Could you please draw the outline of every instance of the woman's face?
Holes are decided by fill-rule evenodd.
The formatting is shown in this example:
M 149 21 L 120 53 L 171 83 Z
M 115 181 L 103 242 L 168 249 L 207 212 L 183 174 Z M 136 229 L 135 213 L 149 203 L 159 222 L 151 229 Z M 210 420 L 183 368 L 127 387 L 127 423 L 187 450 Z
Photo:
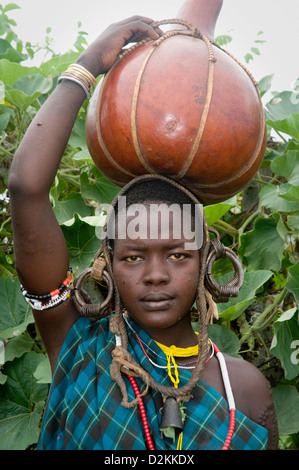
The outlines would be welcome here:
M 150 212 L 148 203 L 146 216 L 144 220 L 147 225 L 144 233 L 148 233 L 146 237 L 116 239 L 114 243 L 113 258 L 113 270 L 116 284 L 122 300 L 130 318 L 145 330 L 155 339 L 159 341 L 165 332 L 184 331 L 184 326 L 190 325 L 190 309 L 194 303 L 199 275 L 199 257 L 198 250 L 189 248 L 190 239 L 183 235 L 178 238 L 174 228 L 174 222 L 170 221 L 168 228 L 160 222 L 154 231 L 157 236 L 152 238 L 149 227 L 153 228 L 153 220 L 150 220 Z M 129 217 L 126 222 L 128 227 L 132 221 Z M 161 220 L 165 220 L 162 213 Z M 138 226 L 140 234 L 140 222 Z

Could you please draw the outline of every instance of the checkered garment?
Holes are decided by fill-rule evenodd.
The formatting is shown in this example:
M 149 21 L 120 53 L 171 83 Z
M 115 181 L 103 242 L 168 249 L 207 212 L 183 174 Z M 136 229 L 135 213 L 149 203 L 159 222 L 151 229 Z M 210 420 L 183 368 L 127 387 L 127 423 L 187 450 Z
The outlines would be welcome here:
M 126 410 L 121 404 L 122 397 L 118 385 L 110 379 L 109 368 L 111 361 L 111 352 L 115 346 L 115 337 L 110 332 L 107 318 L 95 322 L 81 316 L 71 329 L 62 348 L 51 386 L 49 397 L 43 420 L 38 449 L 46 450 L 146 450 L 141 419 L 138 406 Z M 192 401 L 183 404 L 187 407 L 187 416 L 184 425 L 182 450 L 221 449 L 227 434 L 229 423 L 228 405 L 226 400 L 212 387 L 200 380 L 194 391 Z M 267 445 L 267 430 L 253 422 L 237 410 L 235 432 L 230 449 L 251 450 L 265 449 Z M 160 394 L 151 390 L 144 398 L 144 403 L 151 434 L 156 450 L 176 450 L 177 443 L 168 438 L 161 438 L 159 427 L 161 420 L 160 410 L 162 403 Z M 169 385 L 167 373 L 167 369 L 159 368 L 152 365 L 143 352 L 134 334 L 128 329 L 129 349 L 133 356 L 152 376 L 158 382 Z M 151 355 L 156 364 L 166 365 L 166 356 L 151 338 L 142 330 L 133 324 L 135 330 Z M 180 386 L 188 382 L 191 372 L 180 368 Z M 129 400 L 133 400 L 135 396 L 129 381 L 125 378 L 128 390 Z M 142 390 L 144 385 L 137 380 L 138 385 Z

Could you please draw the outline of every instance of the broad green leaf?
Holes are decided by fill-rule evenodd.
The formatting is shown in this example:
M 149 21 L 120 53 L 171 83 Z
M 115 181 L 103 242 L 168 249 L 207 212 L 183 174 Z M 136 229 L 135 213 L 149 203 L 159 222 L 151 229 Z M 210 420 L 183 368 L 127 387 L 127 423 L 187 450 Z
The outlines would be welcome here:
M 40 75 L 32 75 L 30 76 L 24 76 L 18 79 L 14 82 L 13 87 L 6 87 L 6 98 L 8 101 L 24 111 L 31 105 L 33 104 L 40 95 L 45 94 L 50 90 L 52 86 L 52 82 Z
M 299 235 L 299 214 L 295 214 L 293 215 L 289 215 L 287 218 L 287 223 L 290 229 L 293 230 L 294 234 Z
M 0 385 L 4 385 L 4 384 L 7 380 L 7 376 L 5 375 L 0 371 Z
M 299 429 L 299 394 L 295 386 L 291 385 L 279 385 L 272 389 L 278 424 L 279 434 L 284 435 L 289 435 L 293 434 L 298 433 Z
M 291 113 L 286 119 L 274 121 L 268 120 L 268 124 L 271 125 L 274 130 L 284 133 L 297 140 L 299 140 L 299 114 Z
M 86 148 L 87 144 L 86 145 L 85 128 L 85 119 L 79 116 L 76 121 L 73 127 L 69 140 L 69 144 L 74 148 L 82 148 L 80 149 Z
M 12 361 L 16 358 L 20 357 L 24 354 L 31 351 L 34 344 L 34 340 L 30 337 L 23 334 L 21 334 L 17 336 L 10 339 L 5 346 L 5 355 L 4 353 L 5 362 Z
M 120 188 L 108 180 L 94 167 L 92 171 L 95 177 L 93 184 L 88 177 L 87 173 L 83 172 L 80 176 L 81 192 L 82 196 L 88 199 L 93 200 L 101 204 L 110 204 L 115 197 L 119 193 Z
M 275 212 L 284 212 L 289 213 L 297 211 L 298 207 L 297 203 L 291 200 L 291 201 L 284 198 L 285 194 L 284 189 L 280 186 L 276 185 L 268 184 L 261 189 L 259 197 L 260 201 L 259 202 L 261 207 L 268 208 Z
M 299 261 L 289 268 L 289 279 L 286 284 L 287 289 L 294 294 L 297 303 L 299 306 Z
M 10 61 L 11 62 L 19 63 L 22 61 L 27 59 L 27 55 L 21 54 L 15 50 L 7 40 L 0 38 L 0 59 L 6 59 Z
M 50 76 L 54 77 L 58 76 L 67 69 L 69 65 L 75 62 L 79 54 L 80 53 L 71 51 L 64 54 L 58 55 L 53 56 L 52 58 L 45 62 L 41 64 L 40 69 L 41 74 L 46 77 Z
M 4 14 L 5 13 L 12 10 L 19 9 L 21 8 L 16 4 L 14 3 L 10 3 L 6 5 L 5 5 L 3 9 Z
M 241 357 L 238 353 L 240 346 L 239 340 L 235 333 L 229 329 L 221 326 L 221 325 L 216 324 L 214 325 L 209 325 L 209 338 L 215 343 L 222 353 L 225 353 L 231 356 L 240 358 Z
M 101 241 L 96 235 L 95 228 L 80 219 L 78 214 L 74 214 L 74 223 L 70 226 L 62 225 L 62 229 L 65 237 L 69 253 L 71 266 L 74 268 L 78 267 L 80 272 L 88 267 L 93 259 L 95 254 L 100 247 Z
M 274 335 L 270 349 L 270 353 L 279 359 L 284 370 L 286 379 L 291 380 L 295 378 L 299 375 L 299 360 L 296 359 L 292 346 L 299 336 L 298 311 L 296 307 L 287 311 L 277 320 L 273 323 Z
M 37 384 L 36 380 L 33 375 L 38 365 L 43 359 L 44 355 L 31 352 L 25 354 L 20 358 L 6 364 L 4 368 L 4 373 L 8 376 L 4 385 L 0 387 L 0 450 L 25 450 L 29 446 L 37 442 L 39 434 L 39 426 L 45 401 L 47 397 L 48 387 L 46 384 Z
M 271 219 L 259 218 L 255 221 L 254 228 L 253 230 L 246 233 L 241 236 L 241 245 L 239 251 L 239 255 L 245 260 L 249 270 L 251 271 L 264 269 L 268 270 L 279 271 L 281 267 L 282 255 L 284 248 L 284 240 L 280 234 L 279 226 L 280 218 L 277 223 L 274 215 Z
M 299 186 L 295 186 L 287 184 L 281 186 L 282 193 L 280 194 L 280 198 L 282 198 L 286 200 L 287 201 L 292 201 L 298 203 L 299 201 Z M 295 211 L 297 209 L 294 209 L 294 213 Z M 298 209 L 298 205 L 297 203 L 297 207 Z M 285 212 L 289 212 L 291 211 L 287 211 Z
M 5 130 L 9 122 L 10 118 L 10 113 L 2 113 L 4 114 L 0 114 L 0 133 Z M 0 100 L 0 106 L 2 103 L 0 98 Z
M 22 295 L 18 279 L 11 277 L 1 277 L 0 280 L 0 335 L 3 339 L 10 338 L 26 330 L 28 324 L 34 322 L 31 308 Z
M 56 217 L 59 223 L 59 224 L 63 224 L 70 220 L 73 222 L 75 213 L 79 214 L 82 217 L 90 216 L 92 213 L 92 208 L 87 206 L 84 202 L 80 194 L 75 193 L 71 193 L 67 199 L 61 201 L 55 200 L 55 204 L 53 209 Z
M 28 75 L 39 74 L 40 72 L 39 68 L 35 67 L 26 67 L 16 63 L 11 62 L 6 59 L 0 59 L 0 76 L 2 81 L 7 85 L 12 87 L 15 81 L 20 77 Z
M 284 91 L 281 93 L 279 93 L 274 96 L 269 103 L 267 103 L 265 108 L 266 110 L 266 116 L 267 120 L 274 121 L 278 121 L 286 119 L 291 113 L 299 114 L 299 103 L 294 103 L 292 99 L 293 92 L 289 91 Z
M 44 358 L 38 365 L 35 372 L 34 371 L 34 376 L 36 379 L 38 384 L 39 383 L 50 384 L 52 380 L 52 375 L 51 368 L 49 360 L 47 356 L 44 356 Z
M 51 79 L 46 78 L 39 74 L 35 74 L 33 75 L 23 76 L 17 79 L 13 84 L 13 88 L 23 91 L 27 96 L 33 96 L 38 93 L 43 94 L 47 93 L 51 89 L 52 83 Z
M 222 303 L 218 304 L 218 309 L 219 315 L 222 320 L 231 321 L 239 317 L 255 300 L 257 290 L 261 288 L 271 277 L 273 273 L 268 270 L 259 270 L 252 272 L 244 272 L 244 281 L 239 293 L 238 297 L 234 298 L 230 298 L 227 303 Z M 228 281 L 232 276 L 227 274 L 221 278 L 217 278 L 217 282 L 221 284 Z
M 225 215 L 236 203 L 236 197 L 234 197 L 227 201 L 225 201 L 221 203 L 210 205 L 204 207 L 204 211 L 207 221 L 208 226 L 212 226 L 215 222 Z
M 297 186 L 299 185 L 299 150 L 295 149 L 286 151 L 283 155 L 277 157 L 272 161 L 271 166 L 272 170 L 276 175 L 284 177 L 288 180 L 288 184 L 291 184 Z
M 270 90 L 273 78 L 274 78 L 274 74 L 263 77 L 261 80 L 260 79 L 258 86 L 261 97 L 268 91 Z
M 84 161 L 91 162 L 92 164 L 92 159 L 90 155 L 87 147 L 83 147 L 83 149 L 72 156 L 73 160 L 80 161 Z

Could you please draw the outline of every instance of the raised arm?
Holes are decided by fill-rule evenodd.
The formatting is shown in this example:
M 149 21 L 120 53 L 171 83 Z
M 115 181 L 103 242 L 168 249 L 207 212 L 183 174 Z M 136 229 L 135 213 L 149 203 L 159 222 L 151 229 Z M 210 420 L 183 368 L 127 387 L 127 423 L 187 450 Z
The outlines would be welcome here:
M 69 266 L 66 244 L 61 230 L 54 215 L 49 199 L 49 192 L 80 108 L 86 97 L 83 89 L 76 83 L 63 79 L 34 118 L 13 160 L 10 172 L 8 187 L 10 196 L 13 228 L 15 261 L 20 280 L 26 290 L 32 294 L 43 295 L 57 289 L 65 278 Z M 78 58 L 77 63 L 84 67 L 96 77 L 110 69 L 123 46 L 127 43 L 142 39 L 148 36 L 156 40 L 160 35 L 149 24 L 154 20 L 136 16 L 112 25 L 103 32 Z M 66 334 L 78 315 L 69 300 L 51 310 L 34 311 L 36 322 L 48 352 L 52 367 L 54 367 L 61 346 Z

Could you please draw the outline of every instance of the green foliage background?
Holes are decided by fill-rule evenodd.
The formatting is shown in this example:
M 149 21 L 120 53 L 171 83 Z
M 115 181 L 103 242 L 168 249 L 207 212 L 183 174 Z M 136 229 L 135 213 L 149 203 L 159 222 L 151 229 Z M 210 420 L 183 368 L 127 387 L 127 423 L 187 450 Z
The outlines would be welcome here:
M 264 100 L 268 132 L 268 145 L 263 163 L 255 179 L 244 191 L 228 201 L 205 208 L 208 224 L 219 231 L 223 243 L 238 253 L 245 271 L 245 279 L 239 297 L 219 306 L 219 319 L 210 329 L 210 336 L 223 352 L 241 357 L 255 364 L 265 375 L 272 385 L 279 426 L 281 449 L 299 449 L 299 395 L 298 391 L 299 325 L 298 313 L 299 289 L 299 90 L 271 92 L 271 76 L 266 76 L 258 84 Z M 21 293 L 14 264 L 13 247 L 7 178 L 12 158 L 31 120 L 47 97 L 55 87 L 59 76 L 76 58 L 86 43 L 86 33 L 80 30 L 72 51 L 62 55 L 53 54 L 48 28 L 44 46 L 25 43 L 14 32 L 15 21 L 10 18 L 10 11 L 19 8 L 15 3 L 0 7 L 0 260 L 0 449 L 21 449 L 34 448 L 38 438 L 41 419 L 51 378 L 48 360 L 30 310 Z M 53 208 L 64 233 L 69 248 L 71 264 L 80 272 L 90 264 L 100 244 L 95 230 L 104 223 L 98 210 L 99 203 L 109 203 L 119 189 L 107 181 L 95 167 L 88 153 L 85 140 L 85 119 L 88 103 L 85 102 L 79 114 L 50 195 Z M 220 284 L 232 276 L 232 268 L 229 263 L 218 262 L 214 273 Z M 34 57 L 42 48 L 46 57 L 39 67 L 28 67 L 21 64 L 25 59 Z M 264 42 L 259 39 L 245 58 L 246 63 L 254 58 L 252 54 L 259 54 L 258 44 Z M 218 38 L 219 43 L 226 44 L 232 39 L 224 35 Z

